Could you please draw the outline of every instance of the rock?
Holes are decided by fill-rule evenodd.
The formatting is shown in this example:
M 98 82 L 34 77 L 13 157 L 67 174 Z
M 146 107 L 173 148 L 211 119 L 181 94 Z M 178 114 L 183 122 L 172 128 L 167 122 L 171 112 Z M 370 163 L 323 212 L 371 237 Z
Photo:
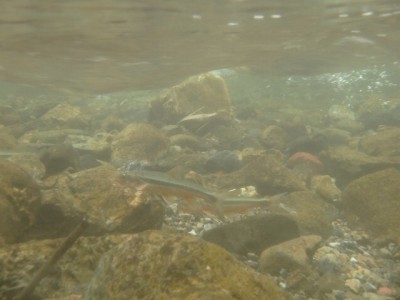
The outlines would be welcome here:
M 194 135 L 188 134 L 184 134 L 180 133 L 182 134 L 176 134 L 171 136 L 170 139 L 171 145 L 176 145 L 182 148 L 188 148 L 196 151 L 200 151 L 205 149 L 205 147 L 200 139 Z
M 316 176 L 312 176 L 310 184 L 310 188 L 320 196 L 326 200 L 330 201 L 331 202 L 336 202 L 341 201 L 341 196 L 342 192 L 341 191 L 336 185 L 336 180 L 328 175 L 318 175 Z
M 273 201 L 269 206 L 270 211 L 274 213 L 284 214 L 289 216 L 296 220 L 302 235 L 320 235 L 323 237 L 328 237 L 332 232 L 332 221 L 336 219 L 338 215 L 338 210 L 331 204 L 327 202 L 311 191 L 298 191 L 279 198 L 279 201 Z
M 111 142 L 113 137 L 109 134 L 103 133 L 98 133 L 92 137 L 88 136 L 80 135 L 68 135 L 64 143 L 68 143 L 72 145 L 74 149 L 78 150 L 82 154 L 91 154 L 92 156 L 105 161 L 109 160 L 111 153 Z
M 345 146 L 338 147 L 332 147 L 327 150 L 321 152 L 320 156 L 331 176 L 336 178 L 339 186 L 345 185 L 352 180 L 363 175 L 387 168 L 392 166 L 396 166 L 396 162 L 395 162 L 389 158 L 384 157 L 372 156 Z
M 345 254 L 334 248 L 326 246 L 323 246 L 316 251 L 313 257 L 313 261 L 318 271 L 322 274 L 330 273 L 339 274 L 345 270 L 348 266 L 350 258 L 349 256 Z
M 126 127 L 117 135 L 112 143 L 112 161 L 114 162 L 120 161 L 143 160 L 154 161 L 167 151 L 170 142 L 163 132 L 152 126 L 144 123 L 142 124 L 130 124 Z
M 396 126 L 400 125 L 400 99 L 393 98 L 389 100 L 381 97 L 372 97 L 362 102 L 362 105 L 360 105 L 357 112 L 361 121 L 364 123 L 367 128 L 375 128 L 379 125 L 392 125 Z
M 75 171 L 79 170 L 79 156 L 76 150 L 69 144 L 57 144 L 44 149 L 40 150 L 40 160 L 46 168 L 46 176 L 54 175 L 68 168 L 72 168 Z
M 147 231 L 128 238 L 118 246 L 103 256 L 85 295 L 85 300 L 96 299 L 200 299 L 241 299 L 245 300 L 258 299 L 273 300 L 287 299 L 283 291 L 278 288 L 269 278 L 260 274 L 241 263 L 228 253 L 219 247 L 186 234 L 168 233 L 157 231 Z
M 40 299 L 82 299 L 80 298 L 68 298 L 68 296 L 73 295 L 77 297 L 83 293 L 83 290 L 88 284 L 94 274 L 95 269 L 101 256 L 110 249 L 116 245 L 122 243 L 129 235 L 108 235 L 101 237 L 80 237 L 75 243 L 53 267 L 51 273 L 40 282 L 35 289 L 34 296 Z M 0 247 L 0 298 L 5 299 L 12 299 L 32 278 L 62 243 L 64 239 L 56 239 L 52 240 L 34 240 L 27 242 Z M 33 295 L 28 299 L 34 299 Z
M 4 105 L 0 105 L 0 124 L 6 125 L 11 125 L 17 123 L 21 121 L 21 117 L 19 113 L 10 106 Z
M 279 127 L 275 125 L 271 125 L 264 129 L 264 130 L 261 136 L 261 139 L 264 146 L 268 148 L 273 148 L 278 149 L 283 151 L 287 148 L 287 144 L 289 139 L 289 137 L 286 131 L 280 127 Z
M 196 112 L 201 113 L 215 113 L 218 111 L 225 111 L 230 115 L 232 110 L 228 91 L 225 83 L 223 79 L 210 73 L 206 73 L 196 77 L 192 77 L 178 85 L 167 90 L 156 99 L 150 103 L 149 116 L 149 121 L 154 122 L 168 124 L 175 124 L 183 118 Z
M 14 163 L 4 160 L 0 160 L 0 244 L 18 242 L 24 239 L 26 234 L 27 230 L 35 225 L 36 215 L 40 204 L 41 198 L 39 186 L 35 182 L 24 170 Z
M 85 135 L 84 131 L 77 129 L 54 129 L 52 130 L 48 130 L 40 131 L 36 130 L 30 131 L 21 136 L 18 141 L 21 144 L 34 144 L 38 145 L 43 144 L 49 146 L 49 144 L 54 144 L 63 143 L 68 135 Z
M 345 281 L 345 286 L 347 287 L 353 292 L 357 294 L 359 293 L 361 288 L 361 284 L 360 280 L 359 280 L 355 278 L 350 278 Z
M 390 168 L 381 171 L 366 175 L 351 182 L 344 191 L 343 198 L 344 203 L 347 209 L 359 217 L 366 227 L 377 236 L 385 236 L 396 240 L 400 243 L 400 203 L 399 199 L 400 189 L 400 171 Z
M 242 166 L 242 163 L 238 156 L 235 152 L 228 150 L 223 150 L 215 153 L 210 157 L 208 159 L 205 163 L 205 169 L 209 172 L 216 172 L 220 171 L 225 172 L 230 172 L 234 171 L 238 169 Z
M 305 182 L 309 181 L 312 176 L 317 175 L 323 173 L 324 167 L 322 163 L 317 156 L 307 152 L 297 152 L 289 157 L 287 161 L 287 166 L 292 169 L 295 174 Z
M 400 164 L 400 128 L 395 127 L 391 128 L 384 127 L 378 130 L 377 130 L 375 134 L 369 135 L 362 137 L 359 141 L 359 149 L 369 155 L 376 156 L 381 156 L 389 158 L 396 158 Z
M 238 221 L 220 226 L 205 232 L 204 231 L 203 238 L 207 241 L 212 242 L 224 248 L 232 253 L 243 255 L 252 252 L 258 254 L 266 248 L 287 240 L 298 237 L 298 230 L 297 225 L 290 217 L 279 215 L 265 215 L 261 216 L 249 217 L 243 220 Z
M 51 125 L 62 125 L 63 127 L 76 128 L 81 128 L 87 126 L 87 120 L 85 120 L 79 107 L 75 106 L 65 103 L 61 103 L 54 107 L 44 114 L 41 118 L 46 124 Z
M 260 195 L 274 195 L 280 193 L 291 191 L 305 190 L 306 188 L 304 183 L 290 170 L 283 163 L 273 152 L 268 153 L 261 153 L 255 156 L 239 170 L 235 171 L 218 178 L 219 179 L 209 177 L 210 181 L 217 182 L 220 188 L 230 189 L 245 186 L 252 185 L 256 187 L 257 191 Z
M 45 165 L 41 162 L 39 156 L 35 154 L 18 154 L 12 156 L 8 158 L 8 161 L 12 162 L 18 165 L 19 166 L 26 172 L 35 180 L 40 180 L 44 178 L 46 174 L 46 169 Z
M 116 131 L 114 130 L 119 131 L 126 127 L 126 123 L 122 120 L 115 114 L 109 114 L 101 123 L 101 128 L 105 130 L 107 132 Z
M 15 137 L 9 133 L 5 131 L 0 131 L 0 151 L 3 150 L 11 150 L 15 149 L 17 145 L 17 141 Z
M 226 125 L 232 124 L 232 118 L 231 114 L 224 110 L 221 110 L 213 113 L 189 115 L 180 120 L 177 124 L 183 127 L 191 132 L 196 135 L 203 136 L 211 131 L 214 131 L 216 127 Z
M 57 177 L 49 177 L 46 183 L 53 188 L 43 192 L 43 202 L 38 213 L 38 222 L 36 231 L 32 233 L 38 235 L 42 238 L 58 237 L 65 236 L 80 219 L 85 219 L 91 224 L 84 234 L 91 235 L 108 232 L 131 233 L 153 228 L 160 228 L 164 214 L 164 206 L 155 198 L 137 197 L 137 183 L 122 177 L 118 171 L 109 165 L 102 166 L 85 170 L 72 174 L 61 174 Z
M 259 261 L 260 271 L 263 273 L 268 273 L 274 275 L 279 275 L 279 272 L 283 269 L 289 272 L 296 270 L 299 270 L 306 274 L 311 272 L 311 260 L 312 254 L 322 239 L 320 236 L 314 235 L 310 235 L 308 236 L 302 236 L 270 247 L 264 250 L 261 254 Z

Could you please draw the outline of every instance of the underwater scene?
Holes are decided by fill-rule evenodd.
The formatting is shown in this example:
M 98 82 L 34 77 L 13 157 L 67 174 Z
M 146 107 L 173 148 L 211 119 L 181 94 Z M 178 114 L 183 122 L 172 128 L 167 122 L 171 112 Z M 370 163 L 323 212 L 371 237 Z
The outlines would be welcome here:
M 129 299 L 148 300 L 284 300 L 400 300 L 400 2 L 396 0 L 201 0 L 42 1 L 16 0 L 0 3 L 0 261 L 0 299 L 87 300 Z

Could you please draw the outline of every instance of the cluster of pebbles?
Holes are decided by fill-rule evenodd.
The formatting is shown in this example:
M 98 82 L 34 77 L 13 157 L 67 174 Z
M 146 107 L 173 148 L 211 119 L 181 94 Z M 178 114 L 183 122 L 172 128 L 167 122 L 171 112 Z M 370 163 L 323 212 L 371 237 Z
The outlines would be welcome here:
M 315 289 L 322 291 L 323 297 L 320 293 L 318 298 L 311 298 L 299 289 L 288 290 L 296 300 L 330 299 L 335 300 L 355 299 L 382 300 L 391 300 L 400 299 L 399 289 L 400 285 L 400 247 L 394 242 L 372 239 L 363 229 L 350 229 L 348 223 L 338 218 L 333 224 L 333 235 L 322 242 L 312 256 L 311 267 L 319 278 L 315 283 Z M 268 213 L 265 208 L 256 208 L 243 215 L 236 215 L 223 221 L 211 215 L 206 215 L 200 212 L 180 212 L 175 203 L 167 208 L 164 224 L 164 228 L 171 228 L 197 236 L 201 236 L 206 231 L 221 225 L 245 218 L 250 215 L 256 215 Z M 257 270 L 259 266 L 259 256 L 254 253 L 248 253 L 238 259 Z M 287 277 L 288 273 L 283 269 L 275 279 L 281 287 L 286 288 L 290 285 Z

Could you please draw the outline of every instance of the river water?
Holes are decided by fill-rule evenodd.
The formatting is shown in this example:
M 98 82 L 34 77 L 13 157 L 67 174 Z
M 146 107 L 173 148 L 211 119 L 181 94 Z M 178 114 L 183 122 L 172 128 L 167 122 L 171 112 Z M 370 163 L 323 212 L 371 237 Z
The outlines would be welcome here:
M 41 89 L 96 94 L 101 94 L 124 90 L 140 90 L 169 87 L 192 75 L 211 70 L 232 70 L 241 71 L 255 78 L 283 79 L 313 90 L 305 80 L 317 76 L 323 81 L 342 86 L 356 83 L 356 89 L 362 89 L 388 87 L 392 92 L 398 78 L 400 39 L 400 2 L 396 0 L 316 0 L 302 1 L 242 0 L 194 1 L 172 0 L 115 1 L 107 0 L 95 1 L 81 0 L 49 1 L 16 0 L 2 2 L 0 13 L 0 82 L 37 87 Z

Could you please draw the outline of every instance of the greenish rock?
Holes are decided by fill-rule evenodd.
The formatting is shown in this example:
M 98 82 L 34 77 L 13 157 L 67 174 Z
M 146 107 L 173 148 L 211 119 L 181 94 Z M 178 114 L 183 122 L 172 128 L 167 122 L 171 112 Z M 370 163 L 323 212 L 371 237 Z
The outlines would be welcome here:
M 274 201 L 269 207 L 270 211 L 274 213 L 287 215 L 293 218 L 297 222 L 301 235 L 319 235 L 325 238 L 332 234 L 332 221 L 338 217 L 338 210 L 333 204 L 329 203 L 313 192 L 309 191 L 298 191 L 279 198 L 279 201 Z
M 120 299 L 145 300 L 152 299 L 165 300 L 170 299 L 205 300 L 213 299 L 217 300 L 237 299 L 250 300 L 254 299 L 271 300 L 277 300 L 288 299 L 283 291 L 269 278 L 246 266 L 220 247 L 186 234 L 170 233 L 158 231 L 147 231 L 132 236 L 103 256 L 85 295 L 84 300 Z
M 0 245 L 10 243 L 19 242 L 25 239 L 28 230 L 34 226 L 36 222 L 36 214 L 41 203 L 41 197 L 40 188 L 29 174 L 16 164 L 5 160 L 0 160 Z
M 102 255 L 113 247 L 127 239 L 128 235 L 108 235 L 100 237 L 80 237 L 74 244 L 51 269 L 49 274 L 36 286 L 34 293 L 29 299 L 79 299 L 93 276 L 96 267 Z M 33 277 L 62 244 L 64 239 L 48 239 L 44 240 L 37 240 L 0 247 L 0 299 L 12 299 L 17 294 L 31 281 Z M 70 298 L 67 296 L 75 296 Z
M 391 238 L 400 243 L 400 184 L 400 172 L 392 167 L 387 169 L 364 176 L 353 181 L 345 188 L 343 195 L 343 199 L 346 209 L 357 216 L 369 229 L 373 233 L 377 236 Z
M 268 215 L 249 217 L 243 220 L 226 224 L 205 232 L 203 235 L 203 239 L 216 244 L 235 254 L 241 255 L 245 255 L 250 252 L 259 254 L 266 248 L 279 243 L 298 237 L 299 233 L 296 222 L 290 217 L 284 215 L 266 214 Z
M 368 135 L 361 138 L 359 142 L 359 146 L 360 150 L 370 155 L 376 156 L 380 156 L 389 157 L 394 159 L 398 162 L 400 162 L 400 128 L 394 127 L 384 127 L 376 132 L 376 134 Z
M 143 160 L 154 161 L 157 159 L 168 150 L 169 140 L 165 134 L 162 131 L 151 125 L 143 123 L 139 123 L 137 124 L 130 124 L 117 134 L 111 146 L 112 153 L 111 158 L 113 162 L 137 160 Z

